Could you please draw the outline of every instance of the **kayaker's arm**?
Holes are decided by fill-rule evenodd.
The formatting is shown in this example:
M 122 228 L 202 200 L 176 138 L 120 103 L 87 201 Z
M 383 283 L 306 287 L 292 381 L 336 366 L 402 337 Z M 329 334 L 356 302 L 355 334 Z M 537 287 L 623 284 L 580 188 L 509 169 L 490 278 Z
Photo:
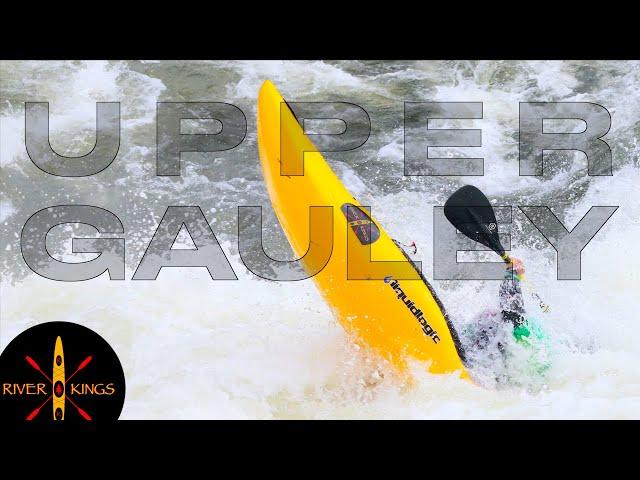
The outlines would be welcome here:
M 525 322 L 525 313 L 524 302 L 521 289 L 520 280 L 520 276 L 524 274 L 524 267 L 521 261 L 512 257 L 512 265 L 508 267 L 505 273 L 505 277 L 500 287 L 499 293 L 501 314 L 503 321 L 512 323 L 514 327 L 521 325 Z

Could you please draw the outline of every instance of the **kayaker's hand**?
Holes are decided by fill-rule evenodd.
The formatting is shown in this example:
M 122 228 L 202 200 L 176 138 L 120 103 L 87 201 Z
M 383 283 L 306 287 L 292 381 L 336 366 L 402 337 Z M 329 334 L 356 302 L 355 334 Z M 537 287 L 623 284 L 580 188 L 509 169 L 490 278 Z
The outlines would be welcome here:
M 525 270 L 523 262 L 519 259 L 512 257 L 510 257 L 511 263 L 511 267 L 514 273 L 518 276 L 522 276 L 525 272 Z

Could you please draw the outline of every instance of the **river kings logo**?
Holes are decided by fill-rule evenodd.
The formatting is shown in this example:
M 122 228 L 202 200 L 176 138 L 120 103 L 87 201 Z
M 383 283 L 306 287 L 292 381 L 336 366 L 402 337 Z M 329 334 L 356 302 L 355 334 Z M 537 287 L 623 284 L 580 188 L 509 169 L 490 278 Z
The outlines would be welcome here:
M 122 411 L 125 395 L 125 382 L 123 370 L 117 355 L 108 343 L 99 335 L 86 327 L 66 322 L 50 322 L 35 326 L 23 332 L 10 342 L 0 356 L 0 418 L 3 424 L 12 423 L 19 427 L 55 429 L 64 428 L 68 425 L 90 425 L 116 420 Z

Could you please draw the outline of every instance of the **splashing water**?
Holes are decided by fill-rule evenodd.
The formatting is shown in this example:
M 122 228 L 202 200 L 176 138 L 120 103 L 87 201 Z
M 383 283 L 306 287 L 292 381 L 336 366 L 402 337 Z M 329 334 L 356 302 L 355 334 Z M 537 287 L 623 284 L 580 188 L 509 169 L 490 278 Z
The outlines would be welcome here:
M 2 348 L 26 327 L 46 321 L 64 320 L 83 324 L 103 335 L 117 351 L 126 370 L 127 390 L 124 418 L 640 418 L 639 261 L 633 250 L 640 235 L 640 148 L 640 62 L 322 62 L 243 62 L 2 62 L 0 70 L 0 186 L 1 283 L 0 342 Z M 255 133 L 255 101 L 261 82 L 271 78 L 287 98 L 300 101 L 346 100 L 364 106 L 372 118 L 372 135 L 365 145 L 355 151 L 326 155 L 338 175 L 394 237 L 406 243 L 416 240 L 426 276 L 432 278 L 432 209 L 464 182 L 475 184 L 501 205 L 549 205 L 570 230 L 592 205 L 616 205 L 620 208 L 582 253 L 582 281 L 556 281 L 555 251 L 516 208 L 514 212 L 513 254 L 526 262 L 527 273 L 553 311 L 539 318 L 554 343 L 553 365 L 542 386 L 521 379 L 520 385 L 482 387 L 451 376 L 432 376 L 415 365 L 416 385 L 407 390 L 388 367 L 351 343 L 310 281 L 286 283 L 265 282 L 248 273 L 237 256 L 237 205 L 264 205 L 265 249 L 280 259 L 292 255 L 271 209 L 258 162 Z M 19 244 L 20 230 L 29 216 L 46 206 L 81 202 L 109 209 L 124 221 L 129 280 L 167 205 L 201 205 L 240 280 L 214 283 L 204 269 L 164 269 L 156 282 L 111 282 L 103 276 L 87 282 L 55 282 L 36 276 L 23 264 Z M 518 105 L 520 101 L 593 101 L 605 106 L 612 114 L 612 128 L 605 138 L 613 150 L 614 176 L 587 177 L 585 158 L 567 154 L 546 160 L 553 165 L 543 177 L 518 177 Z M 403 177 L 403 101 L 484 101 L 484 119 L 461 122 L 462 128 L 482 128 L 483 147 L 460 152 L 485 158 L 485 177 Z M 160 101 L 201 101 L 227 101 L 243 109 L 249 122 L 244 144 L 228 152 L 183 154 L 181 177 L 155 177 L 155 102 Z M 120 153 L 110 168 L 90 178 L 66 179 L 46 175 L 29 160 L 24 145 L 24 101 L 49 101 L 52 147 L 68 156 L 86 153 L 95 141 L 95 101 L 121 101 L 122 133 Z M 461 333 L 480 313 L 496 304 L 498 282 L 434 281 L 434 285 Z M 51 231 L 50 247 L 58 256 L 70 253 L 70 236 L 84 231 L 74 225 Z M 486 380 L 494 372 L 473 372 Z

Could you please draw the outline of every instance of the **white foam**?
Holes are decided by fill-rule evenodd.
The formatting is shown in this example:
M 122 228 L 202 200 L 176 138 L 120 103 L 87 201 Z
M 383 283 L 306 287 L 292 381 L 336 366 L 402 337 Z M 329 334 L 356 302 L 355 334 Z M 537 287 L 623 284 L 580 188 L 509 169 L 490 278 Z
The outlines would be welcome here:
M 621 205 L 619 209 L 581 254 L 583 279 L 578 282 L 556 281 L 555 253 L 550 246 L 535 251 L 516 244 L 515 255 L 526 261 L 527 275 L 553 310 L 539 318 L 557 346 L 547 386 L 534 393 L 524 388 L 483 388 L 452 376 L 431 376 L 415 365 L 417 381 L 414 389 L 406 389 L 390 369 L 366 352 L 355 347 L 336 323 L 311 281 L 275 283 L 256 278 L 245 269 L 228 241 L 222 244 L 240 281 L 212 281 L 204 269 L 164 269 L 156 282 L 132 281 L 109 281 L 105 276 L 86 282 L 55 282 L 33 275 L 15 284 L 0 282 L 0 344 L 2 348 L 25 328 L 46 321 L 65 320 L 88 326 L 104 336 L 119 355 L 125 369 L 128 388 L 123 418 L 638 418 L 640 414 L 640 343 L 638 286 L 640 265 L 634 248 L 640 235 L 638 141 L 632 132 L 638 121 L 639 64 L 631 62 L 620 66 L 622 73 L 603 87 L 601 102 L 614 112 L 611 135 L 625 135 L 626 143 L 616 152 L 627 165 L 610 177 L 592 178 L 586 194 L 562 219 L 572 227 L 592 205 Z M 570 96 L 579 82 L 568 65 L 555 62 L 517 63 L 509 73 L 513 78 L 500 86 L 493 77 L 504 65 L 499 62 L 417 62 L 405 70 L 368 76 L 349 73 L 334 64 L 319 62 L 212 62 L 234 72 L 241 80 L 228 83 L 229 100 L 253 101 L 263 79 L 272 78 L 285 94 L 329 97 L 332 92 L 363 92 L 399 102 L 406 99 L 393 88 L 399 82 L 424 82 L 424 100 L 485 101 L 485 119 L 472 122 L 474 128 L 482 127 L 486 175 L 470 179 L 492 196 L 534 189 L 551 198 L 571 180 L 567 173 L 543 180 L 518 176 L 517 155 L 518 100 L 587 99 L 584 95 Z M 155 104 L 165 87 L 159 79 L 132 71 L 125 63 L 97 62 L 19 65 L 22 73 L 42 69 L 40 77 L 23 74 L 28 90 L 51 102 L 53 136 L 66 151 L 65 131 L 78 138 L 94 129 L 96 101 L 122 101 L 123 134 L 155 120 Z M 445 181 L 427 189 L 395 193 L 367 191 L 368 178 L 348 166 L 336 163 L 339 175 L 394 238 L 408 244 L 415 239 L 426 276 L 432 278 L 432 207 L 445 195 Z M 189 164 L 181 181 L 149 177 L 154 169 L 140 160 L 153 154 L 153 138 L 143 144 L 130 140 L 121 153 L 125 176 L 135 178 L 131 192 L 143 202 L 168 192 L 178 197 L 193 187 L 208 186 L 236 198 L 248 184 L 227 177 L 215 182 Z M 433 282 L 457 325 L 464 326 L 496 300 L 496 282 Z M 0 118 L 2 166 L 27 175 L 31 167 L 24 148 L 24 110 L 19 107 Z M 396 168 L 400 179 L 403 154 L 401 129 L 389 134 L 389 144 L 378 151 L 379 158 Z M 135 234 L 150 239 L 156 220 L 137 225 L 149 231 L 132 232 L 125 220 L 127 241 L 135 241 Z M 15 199 L 1 199 L 0 222 L 20 209 Z M 225 212 L 207 207 L 207 216 L 213 223 Z M 90 135 L 77 148 L 92 142 Z M 423 185 L 405 176 L 402 181 Z

